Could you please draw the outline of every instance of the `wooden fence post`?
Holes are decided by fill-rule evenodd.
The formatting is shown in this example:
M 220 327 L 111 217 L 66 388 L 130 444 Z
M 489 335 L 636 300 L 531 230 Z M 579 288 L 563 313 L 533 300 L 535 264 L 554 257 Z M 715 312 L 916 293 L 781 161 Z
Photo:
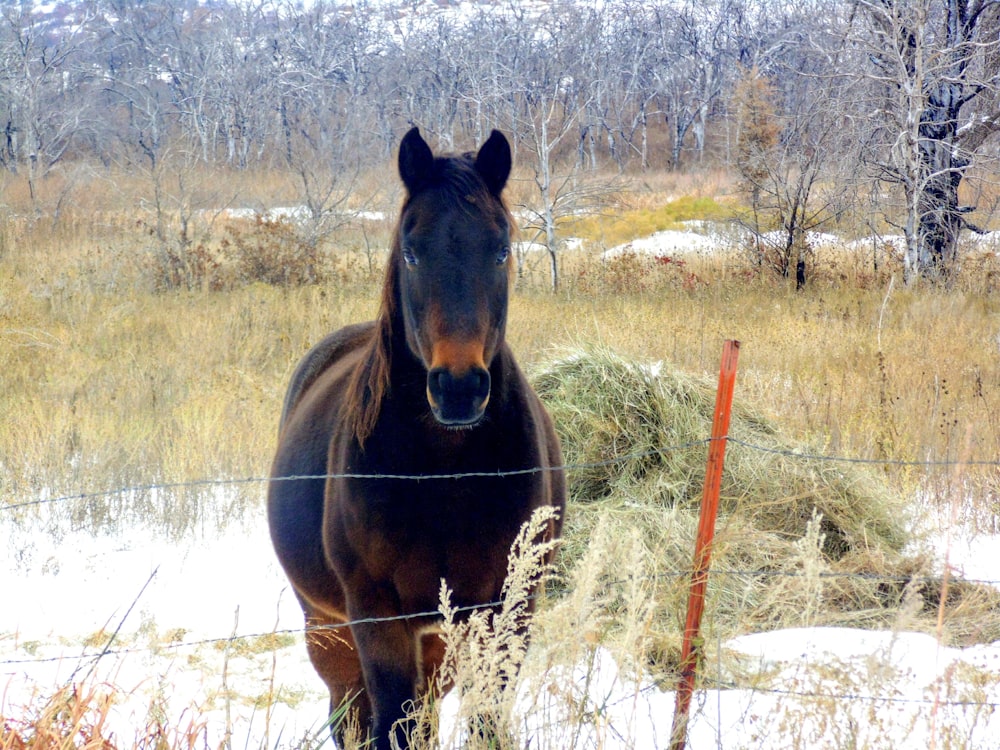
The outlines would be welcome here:
M 730 419 L 739 347 L 739 341 L 727 340 L 724 345 L 709 448 L 697 536 L 681 658 L 681 674 L 677 690 L 671 734 L 671 750 L 685 750 L 690 706 L 701 652 L 700 627 L 716 520 Z

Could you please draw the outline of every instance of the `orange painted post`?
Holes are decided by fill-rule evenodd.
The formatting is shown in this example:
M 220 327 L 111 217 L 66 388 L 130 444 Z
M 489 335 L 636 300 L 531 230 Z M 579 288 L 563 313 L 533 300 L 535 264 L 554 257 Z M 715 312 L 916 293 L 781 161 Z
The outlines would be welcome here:
M 701 650 L 700 627 L 704 604 L 712 542 L 714 535 L 731 411 L 739 347 L 739 341 L 727 340 L 724 345 L 703 492 L 681 658 L 681 675 L 678 686 L 671 735 L 671 750 L 685 750 L 689 712 Z

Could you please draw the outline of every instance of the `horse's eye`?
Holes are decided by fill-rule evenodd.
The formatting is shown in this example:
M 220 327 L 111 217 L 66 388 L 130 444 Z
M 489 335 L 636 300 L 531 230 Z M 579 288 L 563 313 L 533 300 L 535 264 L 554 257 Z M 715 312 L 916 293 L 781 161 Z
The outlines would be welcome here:
M 510 247 L 506 245 L 501 248 L 497 254 L 496 261 L 497 265 L 503 265 L 507 260 L 509 256 L 510 251 Z
M 409 266 L 414 266 L 418 264 L 418 260 L 411 247 L 405 246 L 402 249 L 402 256 L 405 263 Z

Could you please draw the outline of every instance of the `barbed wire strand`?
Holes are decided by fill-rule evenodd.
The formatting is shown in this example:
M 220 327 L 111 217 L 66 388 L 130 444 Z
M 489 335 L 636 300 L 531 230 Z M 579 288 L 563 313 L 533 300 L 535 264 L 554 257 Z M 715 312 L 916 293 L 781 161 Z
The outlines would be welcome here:
M 940 459 L 916 460 L 849 457 L 805 452 L 782 448 L 776 448 L 758 445 L 729 435 L 719 440 L 726 440 L 730 443 L 760 452 L 805 460 L 862 465 L 876 465 L 906 467 L 916 467 L 920 466 L 944 468 L 959 466 L 985 466 L 1000 467 L 1000 460 L 976 459 Z
M 721 691 L 737 691 L 829 700 L 851 700 L 877 703 L 882 702 L 921 705 L 936 705 L 964 708 L 1000 708 L 1000 702 L 964 700 L 950 700 L 944 699 L 873 695 L 861 693 L 839 693 L 764 687 L 757 685 L 743 685 L 733 682 L 717 680 L 709 682 L 701 682 L 696 691 L 703 693 L 714 690 Z M 647 694 L 656 691 L 664 692 L 664 689 L 655 684 L 649 684 L 617 700 L 606 703 L 603 707 L 608 707 L 633 702 L 636 693 Z
M 102 650 L 98 653 L 86 658 L 92 658 L 93 660 L 89 669 L 81 681 L 86 682 L 94 672 L 101 659 L 107 655 L 139 600 L 158 573 L 159 566 L 156 566 L 130 604 L 115 629 L 107 640 Z M 70 682 L 74 681 L 85 659 L 81 659 L 70 678 Z
M 524 469 L 431 474 L 378 474 L 347 472 L 273 477 L 254 477 L 219 479 L 200 479 L 137 485 L 37 499 L 0 505 L 0 511 L 79 500 L 90 500 L 115 495 L 125 495 L 156 491 L 187 489 L 222 485 L 263 484 L 271 482 L 341 479 L 413 481 L 456 480 L 471 478 L 502 478 L 557 471 L 571 472 L 604 468 L 618 464 L 707 445 L 716 440 L 722 440 L 754 451 L 796 459 L 844 464 L 913 467 L 921 466 L 943 468 L 957 466 L 1000 467 L 1000 460 L 963 459 L 917 460 L 862 458 L 802 452 L 790 449 L 763 446 L 730 436 L 719 438 L 706 438 L 679 444 L 633 452 L 598 461 L 570 463 L 551 467 L 529 467 Z
M 928 698 L 917 698 L 901 696 L 891 696 L 873 695 L 861 693 L 829 693 L 817 691 L 799 690 L 753 686 L 740 686 L 736 683 L 718 682 L 708 686 L 702 685 L 701 689 L 734 690 L 741 690 L 796 697 L 832 700 L 843 700 L 924 705 L 937 705 L 957 707 L 975 707 L 1000 708 L 1000 702 L 964 700 L 955 700 Z
M 336 623 L 327 623 L 299 628 L 274 629 L 270 631 L 175 642 L 144 647 L 131 647 L 111 650 L 110 646 L 114 636 L 109 640 L 104 649 L 75 656 L 42 657 L 10 660 L 0 660 L 0 666 L 58 662 L 73 659 L 82 661 L 110 656 L 178 649 L 266 638 L 281 635 L 305 635 L 312 632 L 335 631 L 358 625 L 374 624 L 443 617 L 441 610 L 428 610 L 419 612 L 391 616 L 362 618 Z M 712 569 L 710 576 L 818 578 L 852 578 L 905 583 L 922 582 L 928 584 L 938 584 L 941 576 L 894 576 L 871 573 L 826 572 L 812 573 L 788 571 Z M 694 570 L 682 570 L 639 576 L 643 580 L 655 580 L 667 578 L 687 578 L 694 574 Z M 502 606 L 504 602 L 499 600 L 479 604 L 456 607 L 453 611 L 459 614 Z M 1000 586 L 1000 580 L 980 579 L 962 579 L 963 583 Z M 603 587 L 619 586 L 635 580 L 636 576 L 602 582 Z M 526 602 L 536 600 L 540 595 L 534 594 L 525 597 Z M 140 596 L 151 580 L 152 575 L 140 592 Z
M 735 682 L 719 680 L 701 682 L 697 691 L 703 693 L 710 690 L 727 691 L 740 691 L 824 700 L 921 705 L 938 705 L 962 708 L 1000 708 L 1000 702 L 930 698 L 918 698 L 888 695 L 874 695 L 854 692 L 848 693 L 827 692 L 767 687 L 756 685 L 741 685 Z M 182 644 L 167 644 L 161 647 L 165 650 L 195 645 L 208 645 L 303 632 L 300 630 L 277 630 L 272 632 L 190 642 Z M 115 650 L 105 650 L 98 654 L 83 655 L 75 659 L 111 656 L 122 656 L 152 650 L 126 648 Z M 61 662 L 75 657 L 59 656 L 33 660 L 19 660 L 0 662 L 4 665 L 10 665 Z M 656 684 L 647 684 L 636 692 L 647 693 L 657 690 L 668 692 Z M 619 700 L 633 701 L 635 693 L 631 693 Z M 335 627 L 346 627 L 350 623 L 343 623 Z M 605 709 L 615 703 L 604 704 Z M 476 605 L 480 608 L 494 605 Z
M 204 479 L 145 484 L 112 489 L 66 495 L 49 498 L 43 498 L 0 506 L 0 510 L 11 510 L 36 505 L 52 504 L 75 500 L 87 500 L 119 494 L 128 494 L 164 490 L 186 489 L 218 485 L 338 479 L 421 481 L 444 480 L 458 480 L 466 478 L 503 478 L 549 472 L 564 471 L 570 472 L 606 467 L 625 462 L 692 448 L 708 444 L 712 439 L 703 439 L 680 444 L 626 454 L 599 461 L 574 463 L 551 467 L 530 467 L 522 469 L 455 473 L 427 474 L 375 474 L 350 472 L 307 475 L 292 475 L 276 477 L 254 477 L 227 479 Z

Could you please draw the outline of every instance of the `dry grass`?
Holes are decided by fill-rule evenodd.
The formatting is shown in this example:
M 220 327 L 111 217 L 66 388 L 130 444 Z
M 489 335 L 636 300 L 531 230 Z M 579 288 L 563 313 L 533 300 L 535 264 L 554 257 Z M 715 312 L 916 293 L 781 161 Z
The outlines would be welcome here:
M 825 452 L 854 458 L 910 461 L 957 459 L 961 438 L 971 430 L 973 457 L 988 460 L 1000 454 L 1000 362 L 997 357 L 1000 329 L 997 298 L 956 289 L 948 291 L 826 286 L 799 293 L 766 279 L 739 283 L 722 271 L 721 279 L 702 272 L 698 284 L 685 290 L 682 283 L 664 283 L 660 288 L 607 294 L 572 293 L 558 299 L 530 292 L 521 305 L 514 304 L 510 335 L 519 351 L 531 351 L 540 344 L 603 345 L 637 361 L 662 361 L 678 371 L 711 378 L 716 374 L 723 339 L 734 338 L 743 342 L 737 391 L 744 401 L 781 426 L 782 432 L 817 445 Z M 888 465 L 885 470 L 895 486 L 906 496 L 927 479 L 923 468 Z M 988 489 L 995 474 L 987 470 L 970 471 L 970 500 L 991 508 L 997 500 Z
M 627 198 L 622 198 L 617 205 L 598 215 L 569 218 L 560 226 L 565 235 L 586 237 L 593 246 L 604 249 L 620 245 L 638 237 L 646 237 L 662 230 L 683 228 L 683 222 L 694 220 L 707 221 L 723 221 L 731 215 L 731 209 L 719 203 L 714 196 L 700 196 L 685 195 L 654 206 L 644 205 L 630 206 Z
M 507 335 L 556 413 L 570 461 L 590 461 L 650 450 L 649 456 L 574 473 L 559 597 L 538 616 L 535 639 L 538 663 L 525 666 L 544 674 L 585 657 L 595 642 L 612 644 L 635 671 L 668 675 L 678 655 L 684 571 L 690 564 L 703 459 L 699 449 L 662 450 L 706 437 L 711 395 L 723 339 L 742 341 L 735 436 L 757 445 L 891 462 L 869 466 L 795 460 L 732 445 L 716 558 L 718 574 L 710 592 L 711 632 L 717 636 L 791 624 L 843 623 L 930 629 L 934 586 L 906 585 L 927 574 L 926 561 L 905 552 L 898 508 L 916 497 L 932 509 L 957 504 L 963 517 L 990 532 L 998 527 L 1000 475 L 995 466 L 950 469 L 898 463 L 1000 456 L 1000 306 L 997 259 L 980 258 L 951 289 L 904 289 L 892 282 L 892 263 L 875 272 L 863 258 L 843 253 L 820 257 L 812 285 L 798 294 L 784 281 L 751 273 L 733 256 L 664 265 L 633 256 L 602 264 L 594 250 L 628 236 L 629 224 L 612 215 L 606 223 L 579 223 L 594 249 L 564 258 L 564 290 L 552 296 L 542 269 L 518 283 Z M 322 284 L 281 287 L 235 277 L 215 291 L 200 285 L 167 289 L 153 282 L 155 255 L 144 205 L 122 211 L 122 196 L 144 190 L 141 176 L 108 192 L 80 190 L 58 222 L 10 218 L 0 232 L 0 503 L 164 482 L 263 476 L 269 465 L 284 386 L 297 358 L 327 331 L 375 313 L 380 257 L 362 251 L 384 243 L 385 229 L 349 227 L 326 242 L 331 272 Z M 75 747 L 106 747 L 99 729 L 103 692 L 42 698 L 18 720 L 4 719 L 1 750 L 70 745 L 30 744 L 40 725 L 56 730 L 68 705 L 75 714 L 62 732 Z M 153 515 L 173 535 L 211 513 L 198 492 L 161 494 L 139 491 L 113 494 L 89 505 L 84 520 L 95 525 Z M 944 636 L 952 643 L 1000 638 L 995 594 L 961 583 L 952 587 Z M 659 206 L 682 195 L 714 196 L 726 180 L 709 174 L 700 186 L 663 176 L 618 198 L 636 233 L 649 221 L 673 221 Z M 287 179 L 274 175 L 243 182 L 240 205 L 288 204 L 295 194 Z M 399 198 L 374 175 L 361 181 L 382 210 L 391 210 Z M 198 236 L 215 251 L 224 235 L 221 225 L 209 225 Z M 688 200 L 683 218 L 705 218 L 710 204 Z M 204 188 L 204 200 L 238 200 L 224 187 Z M 251 493 L 239 493 L 240 512 L 258 513 Z M 165 743 L 145 746 L 184 747 L 181 731 Z M 849 577 L 854 573 L 896 576 L 900 580 Z M 16 184 L 4 196 L 16 208 Z M 657 378 L 646 367 L 661 362 Z
M 157 706 L 150 705 L 147 726 L 135 728 L 135 739 L 120 737 L 112 730 L 110 717 L 115 705 L 125 699 L 114 685 L 85 683 L 65 687 L 49 696 L 36 695 L 17 717 L 0 717 L 0 750 L 114 750 L 125 747 L 150 748 L 157 750 L 193 750 L 205 745 L 205 732 L 197 717 L 189 717 L 185 724 L 173 726 L 163 721 Z
M 788 454 L 817 454 L 823 447 L 785 438 L 756 410 L 737 400 L 729 433 L 737 441 L 728 450 L 713 563 L 717 570 L 709 594 L 713 630 L 722 639 L 750 630 L 807 625 L 845 625 L 886 628 L 896 624 L 906 591 L 925 596 L 925 608 L 908 619 L 907 628 L 933 632 L 937 626 L 935 605 L 939 584 L 926 557 L 908 548 L 907 500 L 868 466 L 798 458 Z M 558 424 L 568 463 L 586 466 L 571 472 L 572 503 L 561 561 L 570 570 L 585 553 L 600 528 L 616 536 L 638 533 L 650 560 L 655 615 L 649 627 L 649 660 L 668 672 L 673 669 L 682 631 L 676 615 L 685 609 L 687 579 L 697 526 L 706 451 L 703 439 L 710 434 L 715 392 L 714 383 L 684 375 L 661 363 L 651 366 L 625 360 L 605 350 L 590 350 L 564 357 L 536 374 L 535 384 Z M 1000 597 L 993 588 L 968 585 L 955 593 L 944 634 L 945 641 L 963 643 L 1000 637 Z
M 284 382 L 297 357 L 328 330 L 374 313 L 381 256 L 358 254 L 365 239 L 356 226 L 329 239 L 333 271 L 322 285 L 279 287 L 236 280 L 220 293 L 196 289 L 157 290 L 148 280 L 149 233 L 125 213 L 109 211 L 116 197 L 94 189 L 89 204 L 103 211 L 64 211 L 60 222 L 9 220 L 0 232 L 0 362 L 3 371 L 0 491 L 9 499 L 40 492 L 68 494 L 153 482 L 260 475 L 267 466 Z M 609 264 L 584 251 L 563 256 L 564 293 L 545 293 L 545 271 L 518 283 L 508 335 L 522 360 L 531 364 L 551 357 L 554 346 L 605 345 L 629 359 L 667 362 L 679 372 L 713 377 L 723 338 L 744 342 L 738 391 L 745 401 L 793 435 L 829 452 L 852 457 L 915 461 L 956 458 L 962 436 L 971 431 L 973 458 L 1000 456 L 1000 367 L 997 356 L 1000 302 L 979 284 L 997 269 L 977 269 L 950 290 L 890 287 L 892 265 L 873 275 L 855 255 L 824 255 L 813 283 L 801 294 L 775 278 L 748 275 L 736 258 L 691 258 L 686 263 L 658 264 L 630 255 Z M 969 470 L 967 494 L 990 517 L 995 509 L 995 470 Z M 932 482 L 934 472 L 891 466 L 886 470 L 893 487 L 906 496 Z M 271 176 L 255 187 L 263 198 L 285 195 L 281 180 Z M 606 228 L 591 228 L 594 246 L 601 231 L 619 231 L 612 216 Z M 686 217 L 697 218 L 696 202 L 682 202 Z M 648 193 L 639 190 L 630 201 L 640 207 Z M 384 242 L 384 234 L 367 238 L 372 248 Z
M 365 239 L 356 226 L 329 239 L 332 272 L 323 284 L 284 288 L 237 280 L 220 292 L 191 289 L 158 290 L 148 280 L 149 233 L 124 212 L 109 212 L 115 197 L 95 189 L 88 205 L 101 205 L 104 211 L 65 211 L 59 222 L 10 220 L 0 232 L 0 363 L 2 374 L 0 446 L 3 497 L 18 498 L 38 492 L 69 494 L 153 482 L 260 475 L 267 466 L 284 382 L 297 357 L 330 328 L 373 315 L 381 256 L 358 254 Z M 518 283 L 508 335 L 523 362 L 550 359 L 554 346 L 605 345 L 629 359 L 667 362 L 679 372 L 713 377 L 723 338 L 744 342 L 738 390 L 744 401 L 795 436 L 831 453 L 860 458 L 920 461 L 956 458 L 963 435 L 971 432 L 973 458 L 1000 456 L 1000 367 L 997 356 L 1000 302 L 980 285 L 996 268 L 975 269 L 950 290 L 891 287 L 891 264 L 874 276 L 857 257 L 846 254 L 823 256 L 811 287 L 799 294 L 779 279 L 748 274 L 735 257 L 693 258 L 684 263 L 658 264 L 631 255 L 606 264 L 587 251 L 563 256 L 564 293 L 547 294 L 544 270 Z M 967 495 L 990 519 L 995 509 L 995 470 L 969 470 Z M 933 482 L 933 471 L 890 466 L 885 470 L 894 489 L 906 495 Z M 261 196 L 283 195 L 281 181 L 273 176 L 256 187 Z M 384 234 L 367 238 L 372 248 L 384 242 Z M 696 202 L 688 202 L 686 216 L 697 217 Z M 640 206 L 646 192 L 630 201 Z

